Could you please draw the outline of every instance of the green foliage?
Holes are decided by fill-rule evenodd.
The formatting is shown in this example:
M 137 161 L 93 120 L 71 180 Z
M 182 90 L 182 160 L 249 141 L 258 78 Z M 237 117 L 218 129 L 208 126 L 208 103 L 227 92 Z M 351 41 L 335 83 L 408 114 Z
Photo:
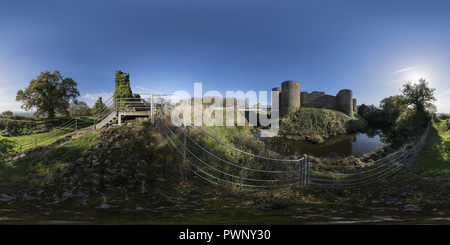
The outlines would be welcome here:
M 0 135 L 6 137 L 14 136 L 25 135 L 43 132 L 48 130 L 46 123 L 42 121 L 38 121 L 26 119 L 14 120 L 16 119 L 0 119 Z
M 431 118 L 431 113 L 435 113 L 435 107 L 432 101 L 436 100 L 433 94 L 435 89 L 428 87 L 428 84 L 425 79 L 421 78 L 417 83 L 408 82 L 404 84 L 401 95 L 390 96 L 384 99 L 380 102 L 380 109 L 372 105 L 360 105 L 357 112 L 368 121 L 370 126 L 374 128 L 378 128 L 383 130 L 384 135 L 389 142 L 392 143 L 392 147 L 400 146 L 406 139 L 414 134 L 421 129 L 426 127 Z
M 13 116 L 14 114 L 12 111 L 8 110 L 7 111 L 3 111 L 1 115 L 3 117 L 9 118 Z
M 80 94 L 76 87 L 77 87 L 77 83 L 71 78 L 63 78 L 59 71 L 55 70 L 52 74 L 48 71 L 43 72 L 35 79 L 31 80 L 29 86 L 24 90 L 18 90 L 16 97 L 16 101 L 22 102 L 22 108 L 28 111 L 36 107 L 35 116 L 46 116 L 51 119 L 55 117 L 56 113 L 68 114 L 69 102 L 71 100 L 75 100 Z
M 330 136 L 347 133 L 348 132 L 354 132 L 360 130 L 366 123 L 364 119 L 358 116 L 354 119 L 353 119 L 344 113 L 328 109 L 320 108 L 322 109 L 314 108 L 301 108 L 288 113 L 281 121 L 280 126 L 279 135 L 283 136 L 289 139 L 306 140 L 317 143 L 320 143 Z
M 442 120 L 446 120 L 450 118 L 450 115 L 446 114 L 439 114 L 437 117 L 437 118 Z
M 123 73 L 122 71 L 118 70 L 115 73 L 115 89 L 114 93 L 115 101 L 115 106 L 118 107 L 123 106 L 122 102 L 123 103 L 128 102 L 127 98 L 131 98 L 132 96 L 132 92 L 130 84 L 129 75 L 128 73 Z
M 240 177 L 252 179 L 273 179 L 279 177 L 266 173 L 245 170 L 241 171 L 241 166 L 253 169 L 280 170 L 296 165 L 291 162 L 287 164 L 283 162 L 262 159 L 257 157 L 239 152 L 228 146 L 256 155 L 275 158 L 284 158 L 278 154 L 267 149 L 263 142 L 255 140 L 248 127 L 230 127 L 212 126 L 204 128 L 207 132 L 215 137 L 215 139 L 207 135 L 196 127 L 188 127 L 188 134 L 197 144 L 187 138 L 187 147 L 189 151 L 186 156 L 198 167 L 194 168 L 197 173 L 210 180 L 216 182 L 223 180 L 230 183 L 240 184 Z M 266 183 L 253 183 L 247 180 L 246 184 L 268 184 Z M 181 131 L 177 138 L 183 140 Z M 172 139 L 179 145 L 178 139 Z M 219 143 L 216 139 L 225 143 L 226 144 Z M 217 177 L 215 178 L 208 175 L 208 174 Z
M 13 147 L 14 149 L 15 144 L 14 142 L 8 139 L 2 138 L 0 138 L 0 162 L 3 162 L 6 156 L 7 156 L 12 153 Z
M 422 129 L 427 126 L 427 125 L 431 118 L 428 114 L 421 114 L 415 110 L 414 110 L 410 108 L 406 108 L 398 118 L 396 121 L 396 124 L 395 131 L 398 136 L 406 137 L 410 136 L 419 130 Z
M 373 105 L 367 105 L 363 104 L 359 106 L 358 107 L 358 115 L 359 115 L 368 121 L 369 125 L 377 127 L 384 122 L 381 120 L 380 119 L 381 114 L 381 110 L 375 106 Z
M 74 102 L 70 103 L 70 105 L 69 110 L 68 110 L 71 117 L 82 116 L 91 116 L 92 114 L 91 107 L 90 109 L 86 102 L 78 101 L 76 102 Z
M 99 98 L 94 105 L 93 109 L 94 113 L 95 114 L 99 114 L 106 110 L 107 108 L 107 107 L 102 101 L 102 97 L 99 97 Z
M 426 114 L 426 111 L 435 111 L 436 109 L 432 102 L 436 100 L 433 94 L 436 89 L 428 87 L 428 83 L 425 78 L 420 78 L 417 83 L 413 84 L 410 81 L 403 85 L 403 89 L 402 91 L 404 98 L 404 103 L 407 105 L 412 105 L 418 114 Z

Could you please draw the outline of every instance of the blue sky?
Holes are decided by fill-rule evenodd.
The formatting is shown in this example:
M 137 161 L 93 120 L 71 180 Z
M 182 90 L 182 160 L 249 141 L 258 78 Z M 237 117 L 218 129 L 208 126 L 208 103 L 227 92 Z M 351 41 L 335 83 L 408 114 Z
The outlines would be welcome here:
M 436 0 L 372 0 L 303 0 L 148 0 L 107 1 L 93 0 L 68 1 L 60 0 L 1 0 L 0 5 L 0 112 L 6 110 L 20 111 L 20 103 L 14 101 L 17 90 L 26 88 L 31 80 L 37 77 L 41 71 L 58 69 L 65 76 L 75 80 L 82 95 L 79 99 L 92 105 L 99 96 L 107 97 L 114 91 L 114 72 L 119 69 L 130 74 L 132 90 L 138 93 L 171 93 L 181 89 L 193 94 L 194 83 L 202 82 L 204 91 L 216 90 L 225 95 L 225 91 L 269 91 L 286 80 L 299 80 L 302 91 L 322 91 L 334 95 L 341 89 L 352 89 L 355 98 L 361 103 L 378 105 L 383 98 L 400 93 L 399 89 L 407 80 L 425 77 L 434 89 L 439 112 L 450 113 L 450 85 L 448 81 L 450 62 L 450 1 Z

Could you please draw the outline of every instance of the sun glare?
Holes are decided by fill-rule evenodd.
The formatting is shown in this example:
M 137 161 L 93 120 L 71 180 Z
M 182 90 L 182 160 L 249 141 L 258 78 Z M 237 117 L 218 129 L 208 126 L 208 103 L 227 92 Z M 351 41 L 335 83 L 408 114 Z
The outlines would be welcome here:
M 426 74 L 422 73 L 413 73 L 408 75 L 406 80 L 409 81 L 416 82 L 421 78 L 427 79 L 427 78 Z

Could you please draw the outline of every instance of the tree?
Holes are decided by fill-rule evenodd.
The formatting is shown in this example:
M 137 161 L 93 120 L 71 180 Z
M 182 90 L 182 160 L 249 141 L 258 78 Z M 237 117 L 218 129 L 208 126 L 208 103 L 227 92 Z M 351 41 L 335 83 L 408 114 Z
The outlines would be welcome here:
M 380 120 L 386 123 L 388 127 L 392 127 L 395 126 L 395 123 L 397 119 L 400 115 L 406 108 L 405 102 L 404 101 L 404 97 L 400 95 L 394 95 L 396 96 L 391 96 L 384 99 L 380 102 L 380 106 L 381 112 L 380 110 L 379 120 Z
M 82 101 L 77 101 L 79 102 L 71 102 L 68 110 L 70 115 L 70 116 L 74 117 L 75 116 L 89 116 L 92 114 L 91 109 L 86 103 Z
M 69 102 L 71 100 L 75 101 L 80 94 L 76 87 L 77 87 L 77 83 L 71 78 L 63 78 L 59 70 L 56 70 L 52 73 L 49 71 L 42 72 L 36 79 L 31 80 L 29 86 L 24 90 L 18 90 L 15 100 L 23 103 L 21 108 L 28 111 L 36 108 L 35 115 L 39 117 L 46 116 L 50 119 L 53 119 L 57 113 L 68 114 Z
M 99 97 L 99 98 L 94 105 L 93 110 L 96 115 L 97 115 L 103 112 L 107 109 L 107 107 L 102 101 L 102 97 Z
M 430 88 L 428 84 L 424 78 L 420 78 L 417 83 L 412 84 L 410 81 L 404 84 L 403 88 L 401 100 L 405 107 L 404 111 L 400 115 L 396 121 L 396 133 L 405 137 L 409 136 L 414 133 L 421 128 L 426 127 L 431 118 L 431 114 L 436 108 L 433 103 L 436 99 L 433 94 L 435 90 L 434 88 Z
M 7 111 L 3 111 L 1 115 L 3 117 L 8 117 L 8 118 L 13 116 L 14 114 L 12 111 L 8 110 Z
M 367 120 L 370 126 L 378 128 L 379 127 L 383 127 L 384 125 L 384 121 L 383 123 L 380 119 L 381 110 L 375 106 L 373 105 L 367 105 L 363 104 L 359 106 L 358 105 L 358 109 L 357 113 L 362 117 Z
M 404 98 L 404 102 L 407 106 L 412 105 L 416 111 L 419 115 L 423 115 L 427 114 L 425 109 L 431 110 L 435 107 L 432 101 L 436 101 L 434 94 L 435 89 L 428 87 L 428 83 L 425 78 L 420 78 L 417 83 L 414 84 L 410 81 L 403 85 L 403 89 L 402 91 Z

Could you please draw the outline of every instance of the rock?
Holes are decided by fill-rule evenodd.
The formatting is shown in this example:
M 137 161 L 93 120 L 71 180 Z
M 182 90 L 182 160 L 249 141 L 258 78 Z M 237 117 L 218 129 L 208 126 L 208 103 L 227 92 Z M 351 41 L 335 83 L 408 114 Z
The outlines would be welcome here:
M 5 202 L 6 202 L 10 201 L 14 199 L 14 197 L 12 197 L 6 194 L 0 194 L 0 201 Z
M 146 181 L 142 181 L 141 192 L 143 194 L 147 192 L 148 192 L 147 188 L 145 184 L 146 184 Z
M 395 197 L 388 197 L 390 198 L 386 198 L 385 203 L 389 205 L 399 205 L 403 204 L 402 201 L 402 199 Z
M 415 211 L 420 212 L 422 209 L 423 208 L 417 205 L 405 205 L 404 208 L 405 211 Z
M 76 159 L 76 163 L 78 164 L 82 164 L 84 162 L 84 158 L 83 157 L 79 157 L 81 158 Z
M 147 167 L 148 165 L 148 163 L 144 160 L 140 160 L 137 164 L 138 167 L 143 168 Z
M 117 169 L 112 169 L 106 168 L 106 172 L 107 171 L 113 174 L 117 172 L 119 170 Z
M 111 148 L 116 149 L 121 149 L 122 147 L 120 143 L 119 142 L 115 142 L 117 143 Z

